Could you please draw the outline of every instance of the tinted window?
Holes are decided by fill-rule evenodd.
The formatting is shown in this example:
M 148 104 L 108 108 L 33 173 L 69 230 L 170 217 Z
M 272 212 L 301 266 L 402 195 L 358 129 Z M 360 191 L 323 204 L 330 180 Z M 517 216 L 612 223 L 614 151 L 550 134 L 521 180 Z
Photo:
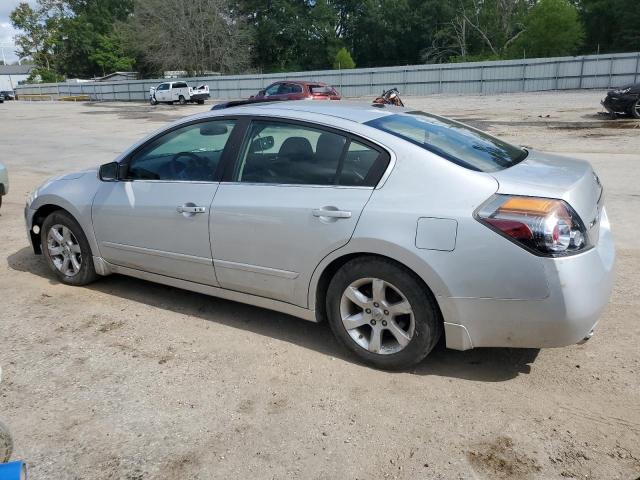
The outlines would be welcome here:
M 173 88 L 186 88 L 187 86 L 188 85 L 184 82 L 177 82 L 173 84 Z
M 301 85 L 295 84 L 289 84 L 289 93 L 302 93 L 303 90 Z
M 348 150 L 344 159 L 338 183 L 341 185 L 352 185 L 356 186 L 367 185 L 375 185 L 389 162 L 383 162 L 384 164 L 382 171 L 372 184 L 371 174 L 376 176 L 381 167 L 376 165 L 380 156 L 379 152 L 365 145 L 355 141 L 351 141 Z
M 281 85 L 282 84 L 274 84 L 270 86 L 265 90 L 265 95 L 269 96 L 278 94 L 279 89 Z
M 388 157 L 375 149 L 336 133 L 305 126 L 277 122 L 257 121 L 252 123 L 242 149 L 241 157 L 234 176 L 235 181 L 255 183 L 288 184 L 302 185 L 306 184 L 319 185 L 371 186 L 377 183 L 388 163 Z
M 369 125 L 407 140 L 439 155 L 457 164 L 473 170 L 488 172 L 497 171 L 511 166 L 523 160 L 527 154 L 526 150 L 509 144 L 480 131 L 451 120 L 422 112 L 415 112 L 385 116 L 366 123 Z
M 217 166 L 227 141 L 235 124 L 234 120 L 218 120 L 189 125 L 172 131 L 153 140 L 133 155 L 129 164 L 127 178 L 133 180 L 209 181 L 213 181 Z
M 160 84 L 157 88 L 157 90 L 168 90 L 169 88 L 169 84 L 165 84 Z

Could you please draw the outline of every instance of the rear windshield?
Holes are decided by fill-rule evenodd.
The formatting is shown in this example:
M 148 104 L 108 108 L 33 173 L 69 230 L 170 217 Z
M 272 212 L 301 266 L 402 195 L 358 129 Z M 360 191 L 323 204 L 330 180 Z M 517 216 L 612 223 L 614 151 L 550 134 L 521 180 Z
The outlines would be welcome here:
M 404 139 L 459 165 L 476 171 L 489 172 L 498 171 L 509 167 L 523 160 L 527 155 L 527 150 L 514 146 L 480 131 L 457 122 L 434 115 L 418 111 L 385 116 L 365 123 L 369 125 Z
M 327 95 L 333 93 L 333 88 L 325 85 L 309 85 L 310 91 L 311 89 L 312 94 L 317 94 L 321 95 L 323 94 Z

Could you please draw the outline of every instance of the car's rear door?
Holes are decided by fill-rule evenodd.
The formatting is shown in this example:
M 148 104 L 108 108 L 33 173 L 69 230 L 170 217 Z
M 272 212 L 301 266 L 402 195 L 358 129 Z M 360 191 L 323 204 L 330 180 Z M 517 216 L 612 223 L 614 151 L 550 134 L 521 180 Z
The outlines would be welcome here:
M 381 148 L 345 133 L 308 124 L 274 119 L 254 119 L 249 127 L 235 164 L 227 171 L 214 199 L 211 218 L 212 248 L 217 278 L 222 287 L 275 299 L 306 307 L 310 276 L 323 257 L 349 241 L 362 211 L 389 162 L 389 155 Z
M 209 285 L 217 285 L 211 255 L 209 224 L 210 207 L 219 184 L 220 169 L 229 151 L 228 144 L 237 122 L 233 118 L 195 122 L 176 128 L 149 141 L 134 152 L 120 167 L 124 177 L 120 181 L 102 183 L 94 199 L 92 217 L 101 256 L 112 264 Z

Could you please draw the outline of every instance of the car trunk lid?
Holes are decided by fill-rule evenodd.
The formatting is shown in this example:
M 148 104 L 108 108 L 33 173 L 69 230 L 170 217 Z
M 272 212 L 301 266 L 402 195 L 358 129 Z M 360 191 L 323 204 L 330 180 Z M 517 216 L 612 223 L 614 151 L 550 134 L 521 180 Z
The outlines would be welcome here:
M 603 189 L 599 179 L 588 162 L 556 155 L 533 151 L 529 151 L 527 158 L 523 161 L 507 169 L 492 173 L 499 184 L 498 193 L 563 199 L 572 207 L 580 217 L 592 242 L 597 243 L 599 231 L 599 220 L 603 202 Z

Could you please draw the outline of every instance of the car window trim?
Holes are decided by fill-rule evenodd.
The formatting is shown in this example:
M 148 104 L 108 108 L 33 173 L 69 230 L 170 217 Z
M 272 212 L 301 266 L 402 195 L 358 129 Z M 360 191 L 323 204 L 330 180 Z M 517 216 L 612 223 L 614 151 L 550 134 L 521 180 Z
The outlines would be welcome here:
M 225 171 L 220 183 L 231 184 L 243 184 L 281 186 L 306 186 L 325 187 L 358 188 L 377 189 L 384 183 L 389 175 L 392 168 L 395 164 L 394 156 L 392 156 L 388 149 L 378 144 L 358 135 L 338 128 L 303 120 L 275 117 L 271 115 L 243 115 L 247 120 L 240 145 L 237 147 L 233 161 Z M 251 122 L 260 121 L 280 123 L 300 126 L 328 132 L 342 136 L 346 138 L 345 146 L 347 149 L 351 142 L 355 141 L 364 145 L 378 152 L 379 156 L 376 160 L 377 163 L 380 155 L 384 155 L 386 160 L 378 179 L 374 185 L 357 185 L 353 186 L 336 184 L 327 185 L 311 184 L 267 183 L 233 181 L 233 173 L 239 161 L 241 161 L 240 156 L 245 142 L 250 131 Z M 339 162 L 339 168 L 341 168 L 346 152 L 343 148 Z M 338 174 L 335 179 L 339 179 Z M 375 164 L 371 168 L 375 168 Z
M 138 182 L 181 183 L 220 183 L 229 156 L 233 154 L 231 150 L 231 141 L 236 135 L 242 120 L 241 116 L 227 115 L 225 116 L 220 116 L 197 119 L 181 123 L 158 133 L 136 148 L 119 161 L 119 170 L 122 170 L 122 174 L 126 176 L 132 159 L 139 152 L 157 139 L 174 131 L 182 128 L 202 123 L 206 123 L 214 121 L 225 121 L 234 120 L 236 123 L 231 133 L 223 150 L 212 181 L 201 180 L 168 180 L 146 179 L 135 179 L 119 178 L 119 181 L 128 182 Z

